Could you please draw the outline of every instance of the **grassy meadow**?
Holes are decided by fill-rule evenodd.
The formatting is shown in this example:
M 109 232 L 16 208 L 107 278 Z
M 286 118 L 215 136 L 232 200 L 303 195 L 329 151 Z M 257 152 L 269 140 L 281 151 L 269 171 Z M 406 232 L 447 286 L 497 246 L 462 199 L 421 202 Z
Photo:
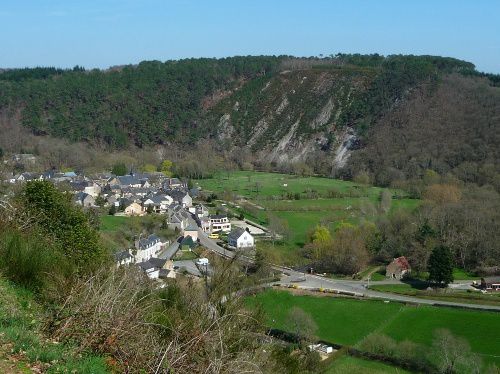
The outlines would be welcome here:
M 360 358 L 349 356 L 342 356 L 334 361 L 324 373 L 327 374 L 343 374 L 347 373 L 352 374 L 404 374 L 411 373 L 403 369 L 380 362 L 367 360 Z
M 320 339 L 340 344 L 355 346 L 370 333 L 376 332 L 385 334 L 399 341 L 408 340 L 426 345 L 431 345 L 433 338 L 433 334 L 436 329 L 443 328 L 450 330 L 453 334 L 465 338 L 469 343 L 473 351 L 480 354 L 485 362 L 494 362 L 498 365 L 500 361 L 498 354 L 500 350 L 500 342 L 497 338 L 500 331 L 500 319 L 498 313 L 481 311 L 424 306 L 409 306 L 394 302 L 387 303 L 377 300 L 359 300 L 344 298 L 311 296 L 305 295 L 299 296 L 283 291 L 270 290 L 247 298 L 248 307 L 262 307 L 266 315 L 269 326 L 285 330 L 289 329 L 286 323 L 288 311 L 294 306 L 298 306 L 311 315 L 318 327 L 316 334 Z
M 202 188 L 204 192 L 213 192 L 221 199 L 233 199 L 238 206 L 232 210 L 237 214 L 242 213 L 245 217 L 266 225 L 270 215 L 276 216 L 287 222 L 290 234 L 288 240 L 280 246 L 276 246 L 276 253 L 280 254 L 284 262 L 292 262 L 296 259 L 294 253 L 306 242 L 308 232 L 318 224 L 322 224 L 332 229 L 343 223 L 357 224 L 363 221 L 372 221 L 381 215 L 400 209 L 413 210 L 420 204 L 419 200 L 406 198 L 404 192 L 398 190 L 388 189 L 393 196 L 388 212 L 381 210 L 379 201 L 383 188 L 366 186 L 347 181 L 322 177 L 302 177 L 294 175 L 275 173 L 247 171 L 235 171 L 215 174 L 214 178 L 195 180 L 194 184 Z
M 175 237 L 175 233 L 171 230 L 164 228 L 165 217 L 158 215 L 148 215 L 140 217 L 135 216 L 133 217 L 120 216 L 102 215 L 100 218 L 100 231 L 103 244 L 113 252 L 119 250 L 130 247 L 133 243 L 134 239 L 140 234 L 150 234 L 154 233 L 165 239 L 171 239 Z

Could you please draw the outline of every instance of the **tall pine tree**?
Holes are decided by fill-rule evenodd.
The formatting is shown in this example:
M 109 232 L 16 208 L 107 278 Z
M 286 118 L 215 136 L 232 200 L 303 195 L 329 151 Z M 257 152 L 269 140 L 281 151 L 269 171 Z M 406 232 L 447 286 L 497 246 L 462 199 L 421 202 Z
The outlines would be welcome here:
M 429 280 L 434 283 L 441 284 L 446 286 L 453 281 L 453 261 L 452 256 L 450 251 L 447 247 L 443 246 L 439 246 L 434 248 L 431 254 L 428 262 Z

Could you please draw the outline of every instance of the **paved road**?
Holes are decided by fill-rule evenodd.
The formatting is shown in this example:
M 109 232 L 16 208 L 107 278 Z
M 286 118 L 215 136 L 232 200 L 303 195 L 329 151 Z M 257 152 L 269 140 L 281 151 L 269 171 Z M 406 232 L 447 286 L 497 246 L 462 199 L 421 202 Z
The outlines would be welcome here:
M 284 275 L 278 283 L 283 285 L 298 284 L 302 288 L 327 288 L 345 292 L 350 292 L 367 297 L 403 302 L 428 305 L 433 305 L 435 304 L 474 309 L 484 309 L 500 311 L 500 306 L 452 302 L 420 298 L 375 291 L 365 288 L 367 281 L 335 280 L 337 279 L 324 278 L 319 276 L 300 273 L 292 271 L 288 271 L 288 275 Z M 452 287 L 464 287 L 471 283 L 460 282 L 452 284 Z M 381 281 L 377 282 L 370 282 L 371 285 L 376 284 L 394 284 L 394 281 Z
M 339 291 L 355 293 L 363 296 L 395 301 L 404 302 L 427 305 L 431 305 L 435 304 L 476 309 L 484 309 L 500 311 L 500 306 L 495 306 L 479 304 L 474 304 L 451 302 L 419 298 L 375 291 L 366 288 L 367 281 L 341 280 L 328 278 L 315 275 L 305 274 L 291 269 L 278 266 L 273 266 L 274 269 L 283 273 L 283 275 L 278 283 L 283 285 L 298 284 L 304 288 L 327 288 L 334 289 Z M 199 232 L 200 243 L 210 250 L 218 254 L 227 258 L 233 258 L 236 253 L 226 250 L 207 237 L 200 229 Z M 469 288 L 471 281 L 454 283 L 449 287 L 456 288 L 465 289 Z M 386 280 L 384 281 L 370 281 L 370 285 L 379 284 L 395 284 L 402 283 L 395 280 Z M 244 261 L 251 261 L 247 256 L 239 258 Z

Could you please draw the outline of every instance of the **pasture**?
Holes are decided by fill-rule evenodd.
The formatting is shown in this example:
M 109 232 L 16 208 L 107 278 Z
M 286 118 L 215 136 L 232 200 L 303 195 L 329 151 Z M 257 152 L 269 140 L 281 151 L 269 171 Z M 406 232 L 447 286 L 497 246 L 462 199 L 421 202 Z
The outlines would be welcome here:
M 315 191 L 321 194 L 325 194 L 330 190 L 336 190 L 341 193 L 347 193 L 359 189 L 363 190 L 370 195 L 378 195 L 382 189 L 378 187 L 365 187 L 352 182 L 322 177 L 302 177 L 294 175 L 275 173 L 248 171 L 233 171 L 231 172 L 221 172 L 216 174 L 213 178 L 196 180 L 195 179 L 194 184 L 200 186 L 205 190 L 220 194 L 227 190 L 249 199 L 260 199 L 283 195 L 289 193 L 303 193 L 307 191 Z
M 368 373 L 373 374 L 404 374 L 411 373 L 403 369 L 380 362 L 372 361 L 350 356 L 342 356 L 333 362 L 325 372 L 325 374 L 343 374 L 347 373 L 352 374 L 364 374 Z
M 496 357 L 500 351 L 500 342 L 497 338 L 500 333 L 500 317 L 499 313 L 459 309 L 446 308 L 427 306 L 409 306 L 394 302 L 387 303 L 377 300 L 361 300 L 333 297 L 320 297 L 304 295 L 299 296 L 283 291 L 270 290 L 248 298 L 246 303 L 250 307 L 262 307 L 267 317 L 267 322 L 271 327 L 287 330 L 287 313 L 294 306 L 300 307 L 313 318 L 318 327 L 316 334 L 318 338 L 340 344 L 355 346 L 365 337 L 372 332 L 377 332 L 385 334 L 399 341 L 406 339 L 429 346 L 432 342 L 434 331 L 440 328 L 449 329 L 453 334 L 465 338 L 469 343 L 473 351 L 480 354 L 484 361 L 500 363 L 500 357 Z
M 129 217 L 121 216 L 104 215 L 100 217 L 100 230 L 104 232 L 111 232 L 119 230 L 121 228 L 126 226 L 127 222 L 127 220 L 131 220 L 130 219 Z
M 246 217 L 265 225 L 270 215 L 280 217 L 288 226 L 290 236 L 279 253 L 291 253 L 304 245 L 307 239 L 307 233 L 317 225 L 322 224 L 333 230 L 339 225 L 345 222 L 355 224 L 365 221 L 372 221 L 381 216 L 399 209 L 412 210 L 419 205 L 421 201 L 406 198 L 404 192 L 398 190 L 388 189 L 394 198 L 390 201 L 390 206 L 383 210 L 380 206 L 380 198 L 383 188 L 366 186 L 347 181 L 322 177 L 303 177 L 285 174 L 247 171 L 236 171 L 216 174 L 213 178 L 194 181 L 204 192 L 217 194 L 220 199 L 231 198 L 241 207 L 234 209 L 237 214 L 242 213 Z

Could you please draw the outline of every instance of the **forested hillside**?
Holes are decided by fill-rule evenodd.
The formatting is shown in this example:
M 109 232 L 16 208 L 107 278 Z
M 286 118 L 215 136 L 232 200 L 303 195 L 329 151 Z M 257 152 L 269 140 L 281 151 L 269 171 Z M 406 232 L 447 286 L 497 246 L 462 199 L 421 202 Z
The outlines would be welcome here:
M 206 134 L 206 129 L 197 127 L 197 121 L 210 104 L 210 99 L 215 100 L 219 91 L 232 90 L 250 79 L 276 70 L 279 63 L 278 57 L 236 57 L 225 59 L 194 59 L 161 63 L 157 61 L 143 62 L 136 66 L 126 66 L 105 71 L 84 71 L 78 67 L 70 71 L 38 68 L 3 72 L 0 76 L 0 107 L 12 116 L 21 110 L 21 123 L 37 134 L 68 138 L 73 141 L 103 142 L 113 147 L 125 147 L 132 144 L 140 146 L 178 139 L 195 140 Z
M 237 57 L 221 59 L 193 59 L 162 62 L 154 61 L 108 69 L 87 71 L 78 66 L 71 70 L 45 68 L 6 70 L 0 73 L 0 127 L 5 135 L 0 145 L 9 152 L 26 151 L 26 129 L 44 138 L 52 137 L 90 144 L 106 150 L 147 149 L 154 145 L 189 149 L 200 140 L 210 139 L 210 147 L 239 166 L 252 165 L 261 168 L 287 170 L 296 167 L 309 172 L 353 178 L 361 175 L 380 185 L 421 177 L 428 168 L 442 174 L 451 173 L 463 181 L 499 186 L 500 104 L 500 76 L 478 73 L 471 63 L 451 58 L 428 56 L 337 55 L 324 58 L 297 58 L 286 56 Z M 22 128 L 24 132 L 13 131 Z

